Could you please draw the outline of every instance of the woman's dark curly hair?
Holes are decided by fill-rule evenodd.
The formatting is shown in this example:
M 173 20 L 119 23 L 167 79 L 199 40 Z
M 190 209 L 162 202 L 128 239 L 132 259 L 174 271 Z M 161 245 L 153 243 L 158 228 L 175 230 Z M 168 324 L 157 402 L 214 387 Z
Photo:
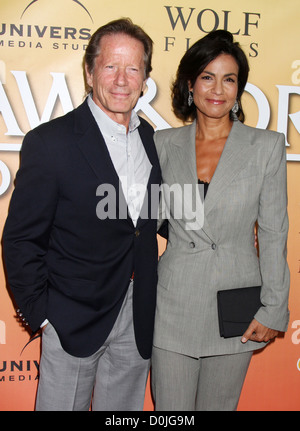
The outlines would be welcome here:
M 245 54 L 238 43 L 233 41 L 233 37 L 230 32 L 223 30 L 217 30 L 208 34 L 193 45 L 187 50 L 180 63 L 177 72 L 176 78 L 172 87 L 172 104 L 175 115 L 184 122 L 189 121 L 193 121 L 196 117 L 197 109 L 195 105 L 188 106 L 189 84 L 193 87 L 197 78 L 203 71 L 208 64 L 222 54 L 229 54 L 235 59 L 239 67 L 238 80 L 238 87 L 237 100 L 239 109 L 235 116 L 243 123 L 245 118 L 241 103 L 241 97 L 248 79 L 249 67 L 247 59 Z M 231 119 L 234 120 L 232 112 L 230 112 Z

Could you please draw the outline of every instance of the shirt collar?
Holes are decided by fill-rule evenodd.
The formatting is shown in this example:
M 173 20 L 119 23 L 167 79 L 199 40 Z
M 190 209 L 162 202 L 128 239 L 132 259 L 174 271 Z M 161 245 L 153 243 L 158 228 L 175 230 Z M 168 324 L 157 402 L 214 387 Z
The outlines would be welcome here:
M 88 97 L 88 104 L 91 111 L 99 127 L 103 133 L 108 133 L 124 131 L 127 132 L 125 126 L 118 123 L 111 119 L 93 100 L 91 93 Z M 138 128 L 140 124 L 140 120 L 138 116 L 134 110 L 132 110 L 131 117 L 129 125 L 129 132 L 132 132 Z

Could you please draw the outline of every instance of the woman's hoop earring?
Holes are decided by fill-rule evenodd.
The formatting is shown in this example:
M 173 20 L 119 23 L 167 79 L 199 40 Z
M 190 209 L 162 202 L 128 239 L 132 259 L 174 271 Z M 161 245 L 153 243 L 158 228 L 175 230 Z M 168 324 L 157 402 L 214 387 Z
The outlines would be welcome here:
M 191 91 L 189 91 L 188 102 L 188 106 L 190 107 L 193 103 L 193 92 Z

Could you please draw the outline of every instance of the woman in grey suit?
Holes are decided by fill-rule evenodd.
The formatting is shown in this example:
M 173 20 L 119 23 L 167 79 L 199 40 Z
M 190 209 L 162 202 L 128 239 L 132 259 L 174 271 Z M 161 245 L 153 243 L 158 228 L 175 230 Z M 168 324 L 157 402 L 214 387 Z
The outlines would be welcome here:
M 155 139 L 163 176 L 163 205 L 168 223 L 168 241 L 166 250 L 160 258 L 158 272 L 159 280 L 152 366 L 152 387 L 156 410 L 235 410 L 253 351 L 262 348 L 280 332 L 286 331 L 289 317 L 288 307 L 289 273 L 286 258 L 286 243 L 288 231 L 285 140 L 283 134 L 252 128 L 243 124 L 244 116 L 241 104 L 241 97 L 248 78 L 248 63 L 245 55 L 230 33 L 220 30 L 209 34 L 194 44 L 182 58 L 173 87 L 172 97 L 174 112 L 183 121 L 192 121 L 190 125 L 156 132 Z M 228 338 L 220 337 L 217 306 L 217 291 L 261 285 L 261 304 L 244 334 Z M 204 183 L 203 206 L 194 211 L 186 206 L 187 201 L 199 202 L 200 194 L 196 186 L 197 182 Z M 257 226 L 259 257 L 255 245 L 255 226 Z M 179 194 L 189 190 L 190 196 Z M 192 223 L 191 214 L 197 219 Z

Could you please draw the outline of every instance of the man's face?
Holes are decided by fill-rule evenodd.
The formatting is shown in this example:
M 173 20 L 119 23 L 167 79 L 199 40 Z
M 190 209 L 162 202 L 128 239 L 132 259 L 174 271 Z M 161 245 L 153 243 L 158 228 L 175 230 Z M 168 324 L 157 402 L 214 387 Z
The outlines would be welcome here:
M 140 41 L 122 33 L 113 35 L 107 35 L 103 37 L 100 42 L 100 52 L 98 56 L 95 60 L 94 69 L 90 74 L 86 67 L 87 82 L 93 90 L 93 100 L 109 117 L 115 121 L 128 127 L 132 111 L 145 87 L 144 45 Z

